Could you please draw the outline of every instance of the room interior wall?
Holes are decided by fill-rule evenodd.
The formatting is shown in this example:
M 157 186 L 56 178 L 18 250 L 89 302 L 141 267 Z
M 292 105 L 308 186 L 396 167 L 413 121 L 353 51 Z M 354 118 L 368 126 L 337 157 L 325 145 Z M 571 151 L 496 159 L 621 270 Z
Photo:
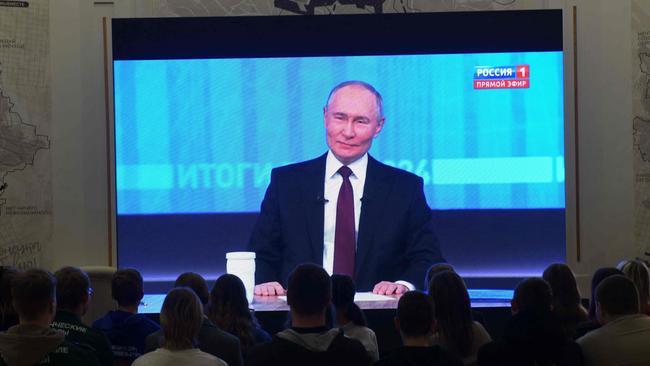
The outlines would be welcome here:
M 45 248 L 42 263 L 45 268 L 53 270 L 64 265 L 109 265 L 108 227 L 106 123 L 104 101 L 104 75 L 102 29 L 102 17 L 130 17 L 151 15 L 154 0 L 137 0 L 99 1 L 59 0 L 50 10 L 52 85 L 52 146 L 54 213 L 54 229 L 52 245 Z M 577 6 L 579 149 L 581 259 L 577 260 L 574 242 L 567 245 L 567 260 L 577 274 L 585 295 L 591 274 L 598 267 L 615 265 L 619 259 L 633 257 L 643 253 L 633 242 L 634 211 L 633 158 L 631 104 L 631 56 L 630 1 L 585 0 L 563 1 L 542 1 L 546 6 L 571 10 L 573 4 Z M 572 45 L 572 37 L 568 36 L 566 45 Z M 568 17 L 565 25 L 571 25 Z

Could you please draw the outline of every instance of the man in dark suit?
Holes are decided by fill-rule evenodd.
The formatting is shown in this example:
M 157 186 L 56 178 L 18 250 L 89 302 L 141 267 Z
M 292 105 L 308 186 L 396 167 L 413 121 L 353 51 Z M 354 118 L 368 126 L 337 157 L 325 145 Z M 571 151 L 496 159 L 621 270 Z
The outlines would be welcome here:
M 339 273 L 353 276 L 359 290 L 371 290 L 379 294 L 399 294 L 414 288 L 414 284 L 420 282 L 430 264 L 443 261 L 432 227 L 431 212 L 424 195 L 422 177 L 382 164 L 367 154 L 373 140 L 380 132 L 384 125 L 381 95 L 369 84 L 359 81 L 348 81 L 338 85 L 331 91 L 324 109 L 324 119 L 329 152 L 316 159 L 274 169 L 249 245 L 250 250 L 256 252 L 256 295 L 277 295 L 285 294 L 281 282 L 285 283 L 289 273 L 299 264 L 309 262 L 321 265 L 330 273 Z

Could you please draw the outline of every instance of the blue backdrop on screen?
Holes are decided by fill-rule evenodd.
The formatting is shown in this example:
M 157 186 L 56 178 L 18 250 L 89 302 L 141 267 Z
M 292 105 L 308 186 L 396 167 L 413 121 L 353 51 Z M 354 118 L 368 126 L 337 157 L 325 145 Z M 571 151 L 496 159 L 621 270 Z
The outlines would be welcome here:
M 114 61 L 115 95 L 117 199 L 118 215 L 258 212 L 273 167 L 317 157 L 326 151 L 322 109 L 330 89 L 339 82 L 352 79 L 363 80 L 372 84 L 383 94 L 386 125 L 369 152 L 379 160 L 413 172 L 424 178 L 426 195 L 431 208 L 443 210 L 510 209 L 561 209 L 565 208 L 564 185 L 564 137 L 562 52 L 524 52 L 518 53 L 236 59 Z M 474 89 L 475 67 L 503 67 L 529 65 L 528 89 Z

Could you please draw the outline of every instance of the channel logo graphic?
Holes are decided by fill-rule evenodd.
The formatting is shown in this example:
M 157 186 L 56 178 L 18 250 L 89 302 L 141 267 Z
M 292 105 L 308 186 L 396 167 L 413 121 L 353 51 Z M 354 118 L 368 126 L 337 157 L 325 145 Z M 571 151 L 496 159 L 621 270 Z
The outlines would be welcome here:
M 512 89 L 529 88 L 530 84 L 530 69 L 529 65 L 518 65 L 516 66 L 476 66 L 474 72 L 474 89 Z

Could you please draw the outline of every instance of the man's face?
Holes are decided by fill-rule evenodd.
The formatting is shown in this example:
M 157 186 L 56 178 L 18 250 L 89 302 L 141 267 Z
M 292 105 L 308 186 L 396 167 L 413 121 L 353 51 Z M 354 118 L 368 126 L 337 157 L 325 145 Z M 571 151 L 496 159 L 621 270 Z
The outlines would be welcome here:
M 358 85 L 350 85 L 337 90 L 331 97 L 328 105 L 324 110 L 324 117 L 328 146 L 338 160 L 347 165 L 362 157 L 370 148 L 374 137 L 378 135 L 383 126 L 384 119 L 378 115 L 378 111 L 375 94 Z

